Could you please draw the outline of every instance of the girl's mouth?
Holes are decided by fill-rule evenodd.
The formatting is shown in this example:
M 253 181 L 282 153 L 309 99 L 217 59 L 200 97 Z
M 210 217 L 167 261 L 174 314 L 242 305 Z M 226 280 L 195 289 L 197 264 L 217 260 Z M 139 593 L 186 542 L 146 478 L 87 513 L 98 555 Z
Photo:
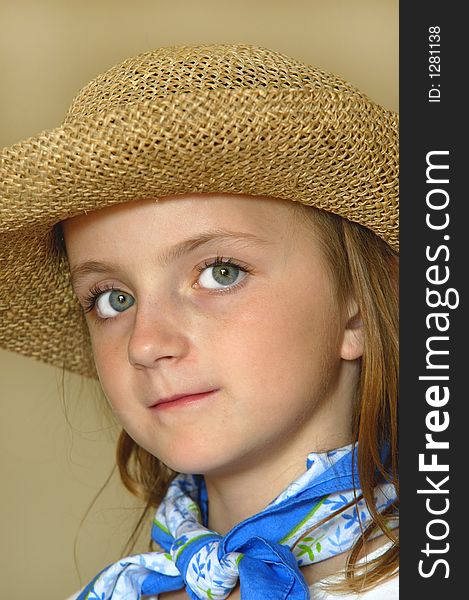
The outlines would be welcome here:
M 165 410 L 182 406 L 197 402 L 213 394 L 218 391 L 217 389 L 204 392 L 190 394 L 184 395 L 176 395 L 168 398 L 164 398 L 159 400 L 150 407 L 153 410 Z

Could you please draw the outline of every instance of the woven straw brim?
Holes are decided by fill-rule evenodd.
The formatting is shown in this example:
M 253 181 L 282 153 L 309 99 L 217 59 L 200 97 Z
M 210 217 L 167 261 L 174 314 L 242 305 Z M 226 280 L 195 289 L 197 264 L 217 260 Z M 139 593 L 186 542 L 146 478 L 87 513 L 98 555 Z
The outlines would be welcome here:
M 3 150 L 0 156 L 1 221 L 0 225 L 1 307 L 0 345 L 6 348 L 88 376 L 96 377 L 85 318 L 70 286 L 68 263 L 57 247 L 52 227 L 64 219 L 118 203 L 144 198 L 193 193 L 219 192 L 284 198 L 327 210 L 368 227 L 398 251 L 398 168 L 397 117 L 339 79 L 272 52 L 242 46 L 165 49 L 130 59 L 88 85 L 75 101 L 63 125 Z M 150 78 L 141 65 L 159 65 L 170 55 L 173 81 L 179 63 L 185 65 L 198 52 L 209 58 L 217 54 L 232 62 L 235 54 L 244 65 L 249 57 L 264 66 L 270 59 L 279 70 L 287 60 L 290 71 L 295 67 L 295 86 L 287 81 L 274 86 L 257 84 L 250 65 L 250 86 L 228 78 L 223 85 L 189 84 L 178 71 L 181 86 L 161 91 L 152 79 L 153 94 L 141 92 L 142 80 Z M 174 55 L 181 51 L 187 59 L 174 65 Z M 131 80 L 137 62 L 139 87 Z M 118 87 L 127 93 L 112 97 Z M 119 82 L 120 73 L 128 76 Z

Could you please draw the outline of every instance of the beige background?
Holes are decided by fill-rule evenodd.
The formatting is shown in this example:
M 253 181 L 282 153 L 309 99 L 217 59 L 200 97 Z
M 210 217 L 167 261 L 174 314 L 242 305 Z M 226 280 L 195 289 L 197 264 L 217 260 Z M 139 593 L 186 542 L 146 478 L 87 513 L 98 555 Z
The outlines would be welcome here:
M 225 42 L 252 43 L 269 47 L 343 76 L 386 107 L 398 110 L 398 0 L 257 0 L 218 1 L 98 0 L 90 1 L 0 0 L 0 148 L 59 124 L 73 96 L 90 78 L 126 57 L 162 45 Z M 0 390 L 2 411 L 0 422 L 0 519 L 0 596 L 12 600 L 63 600 L 109 562 L 116 560 L 137 515 L 136 504 L 121 487 L 115 475 L 80 527 L 85 511 L 111 471 L 117 427 L 110 419 L 95 385 L 35 361 L 0 351 Z M 77 559 L 81 581 L 76 568 L 74 554 L 75 540 Z

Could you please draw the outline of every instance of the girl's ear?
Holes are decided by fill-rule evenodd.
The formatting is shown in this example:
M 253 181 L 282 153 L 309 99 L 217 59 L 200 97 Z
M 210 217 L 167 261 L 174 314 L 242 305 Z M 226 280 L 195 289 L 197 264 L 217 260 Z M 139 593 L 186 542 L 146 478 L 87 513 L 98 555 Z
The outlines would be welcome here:
M 340 355 L 343 360 L 354 360 L 362 356 L 364 349 L 364 329 L 360 311 L 356 302 L 353 300 L 348 304 L 347 313 L 349 316 L 345 326 Z

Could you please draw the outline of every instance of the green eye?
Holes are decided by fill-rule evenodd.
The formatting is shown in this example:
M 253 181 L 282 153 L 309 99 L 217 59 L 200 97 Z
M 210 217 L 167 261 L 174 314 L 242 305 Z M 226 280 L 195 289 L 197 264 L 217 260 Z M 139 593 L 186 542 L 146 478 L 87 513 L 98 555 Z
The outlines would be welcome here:
M 120 290 L 109 290 L 101 294 L 96 301 L 96 310 L 101 318 L 112 318 L 117 314 L 123 312 L 129 308 L 135 303 L 135 299 L 129 294 Z
M 224 262 L 222 263 L 214 263 L 205 267 L 202 271 L 199 279 L 202 287 L 209 289 L 221 289 L 228 286 L 232 286 L 239 282 L 245 270 L 233 263 Z

